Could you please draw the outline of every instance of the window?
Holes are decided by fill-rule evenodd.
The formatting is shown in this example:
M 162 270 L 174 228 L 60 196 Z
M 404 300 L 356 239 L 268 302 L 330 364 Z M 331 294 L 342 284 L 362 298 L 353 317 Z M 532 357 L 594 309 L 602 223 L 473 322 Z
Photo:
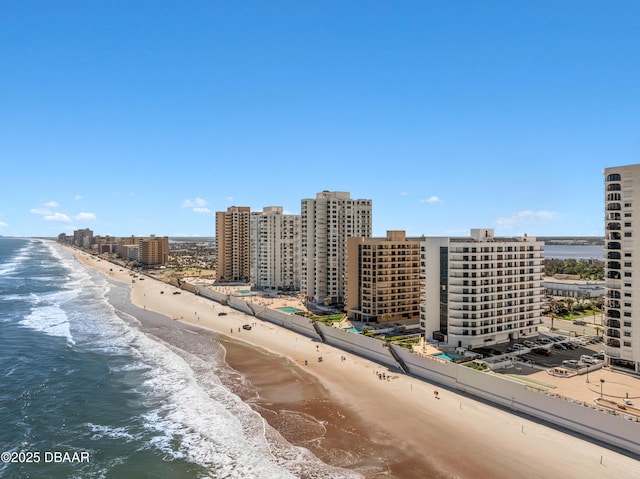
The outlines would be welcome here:
M 628 231 L 624 232 L 624 237 L 632 237 L 632 233 Z
M 624 341 L 624 346 L 627 347 L 631 347 L 631 342 L 629 341 Z
M 625 327 L 631 327 L 631 322 L 629 321 L 625 321 L 624 324 Z
M 632 203 L 626 203 L 625 202 L 624 207 L 629 207 L 629 209 L 632 205 Z
M 632 263 L 630 262 L 626 262 L 625 261 L 624 266 L 629 268 L 632 267 Z
M 631 337 L 631 332 L 627 331 L 625 331 L 624 334 L 625 337 Z

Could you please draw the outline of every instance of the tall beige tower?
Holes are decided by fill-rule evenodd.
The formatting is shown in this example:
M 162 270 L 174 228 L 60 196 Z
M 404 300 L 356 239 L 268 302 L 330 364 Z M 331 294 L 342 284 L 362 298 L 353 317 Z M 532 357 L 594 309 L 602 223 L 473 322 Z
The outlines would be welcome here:
M 353 237 L 348 239 L 347 260 L 346 291 L 345 303 L 349 319 L 367 322 L 405 322 L 413 320 L 417 323 L 420 319 L 421 291 L 420 281 L 421 261 L 420 239 L 407 239 L 404 231 L 388 231 L 385 238 L 373 238 Z
M 217 269 L 217 280 L 229 282 L 248 282 L 250 278 L 250 219 L 251 213 L 249 207 L 239 207 L 233 206 L 228 208 L 226 212 L 216 212 Z
M 640 217 L 640 164 L 633 165 L 607 168 L 603 169 L 605 192 L 604 204 L 605 208 L 605 302 L 604 325 L 605 353 L 608 363 L 613 367 L 640 373 L 640 263 L 633 258 L 640 255 L 640 231 L 635 231 L 635 219 Z
M 139 244 L 140 248 L 139 251 L 141 263 L 146 266 L 152 266 L 163 265 L 167 263 L 169 250 L 169 241 L 167 236 L 161 237 L 157 237 L 154 235 L 149 236 L 151 237 L 142 238 Z
M 302 261 L 301 272 L 302 276 L 301 292 L 314 302 L 336 305 L 344 303 L 347 241 L 348 237 L 370 237 L 372 230 L 372 201 L 368 199 L 351 200 L 349 192 L 334 192 L 324 191 L 317 194 L 315 199 L 303 199 L 301 203 L 301 257 Z

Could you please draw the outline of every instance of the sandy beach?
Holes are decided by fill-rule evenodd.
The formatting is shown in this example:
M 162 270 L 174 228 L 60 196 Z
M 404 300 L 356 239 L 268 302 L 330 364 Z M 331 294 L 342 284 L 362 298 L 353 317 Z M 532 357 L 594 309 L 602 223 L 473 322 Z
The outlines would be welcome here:
M 322 460 L 333 465 L 365 472 L 366 477 L 416 478 L 421 477 L 496 478 L 567 478 L 640 477 L 640 462 L 604 447 L 423 381 L 417 380 L 369 361 L 184 291 L 174 294 L 178 289 L 150 278 L 133 283 L 129 271 L 79 252 L 76 257 L 83 263 L 99 270 L 115 280 L 131 284 L 131 300 L 139 308 L 164 314 L 178 324 L 189 325 L 220 334 L 227 350 L 227 362 L 260 389 L 260 400 L 252 405 L 274 427 L 291 442 L 308 448 Z M 294 428 L 281 411 L 293 410 L 299 418 L 307 415 L 320 425 L 317 435 L 309 435 L 310 427 Z M 354 459 L 371 462 L 367 465 L 354 465 Z M 241 328 L 245 324 L 252 324 L 250 332 Z M 378 373 L 385 373 L 385 379 L 381 380 Z

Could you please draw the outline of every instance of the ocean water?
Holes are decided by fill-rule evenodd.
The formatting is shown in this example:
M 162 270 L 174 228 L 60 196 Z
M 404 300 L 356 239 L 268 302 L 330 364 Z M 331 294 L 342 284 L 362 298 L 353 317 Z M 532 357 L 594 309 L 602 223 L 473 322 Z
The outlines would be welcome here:
M 203 478 L 315 478 L 354 477 L 350 472 L 324 465 L 305 449 L 289 444 L 227 386 L 231 382 L 250 389 L 244 378 L 224 363 L 224 350 L 215 337 L 137 320 L 135 308 L 126 304 L 127 287 L 110 282 L 105 276 L 76 262 L 70 251 L 48 241 L 0 238 L 0 468 L 0 478 L 159 478 L 170 479 Z

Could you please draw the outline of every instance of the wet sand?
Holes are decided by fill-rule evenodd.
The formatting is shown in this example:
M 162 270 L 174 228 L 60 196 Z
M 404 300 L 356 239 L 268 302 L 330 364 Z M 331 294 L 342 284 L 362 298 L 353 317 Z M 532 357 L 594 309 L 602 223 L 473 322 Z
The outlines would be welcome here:
M 259 392 L 259 399 L 241 398 L 248 401 L 261 415 L 291 443 L 308 449 L 327 464 L 355 471 L 367 478 L 388 477 L 412 479 L 452 477 L 440 471 L 428 461 L 428 455 L 421 456 L 409 453 L 398 446 L 398 441 L 365 421 L 354 411 L 346 405 L 334 399 L 317 378 L 285 359 L 236 341 L 222 340 L 227 352 L 226 360 L 229 365 L 247 377 Z

